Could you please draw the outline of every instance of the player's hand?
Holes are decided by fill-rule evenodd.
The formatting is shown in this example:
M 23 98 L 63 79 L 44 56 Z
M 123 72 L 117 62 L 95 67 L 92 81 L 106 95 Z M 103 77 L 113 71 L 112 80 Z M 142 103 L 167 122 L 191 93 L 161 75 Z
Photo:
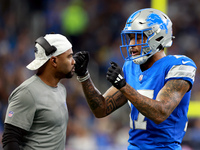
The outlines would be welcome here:
M 120 89 L 126 85 L 126 82 L 123 76 L 124 76 L 123 72 L 121 67 L 116 64 L 115 62 L 112 62 L 110 63 L 111 65 L 108 69 L 106 77 L 108 81 L 110 81 L 114 87 L 117 87 L 115 88 Z
M 89 60 L 89 52 L 87 51 L 82 51 L 75 53 L 75 55 L 73 57 L 76 62 L 75 65 L 75 72 L 77 75 L 78 76 L 85 76 L 87 73 L 88 72 L 87 69 L 88 64 Z

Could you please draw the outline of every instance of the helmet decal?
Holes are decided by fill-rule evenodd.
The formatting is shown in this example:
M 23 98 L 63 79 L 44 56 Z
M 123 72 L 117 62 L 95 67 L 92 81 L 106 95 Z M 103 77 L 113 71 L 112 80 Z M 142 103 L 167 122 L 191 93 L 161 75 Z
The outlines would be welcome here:
M 146 24 L 150 27 L 156 24 L 158 24 L 159 25 L 161 30 L 166 30 L 166 35 L 168 32 L 168 28 L 167 27 L 169 22 L 168 18 L 166 23 L 162 20 L 160 16 L 154 13 L 150 14 L 147 18 L 146 21 L 150 23 Z
M 125 30 L 129 28 L 127 27 L 130 27 L 132 22 L 135 17 L 140 11 L 136 11 L 138 12 L 133 13 L 128 19 L 125 26 Z

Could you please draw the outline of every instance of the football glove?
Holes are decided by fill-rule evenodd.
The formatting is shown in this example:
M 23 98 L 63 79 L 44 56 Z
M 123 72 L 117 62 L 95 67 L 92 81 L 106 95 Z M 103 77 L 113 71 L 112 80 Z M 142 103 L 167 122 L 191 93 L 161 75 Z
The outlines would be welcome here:
M 88 73 L 87 68 L 89 60 L 89 52 L 87 51 L 82 51 L 75 53 L 75 55 L 73 57 L 76 62 L 75 65 L 75 72 L 77 75 L 78 76 L 84 76 Z
M 106 77 L 108 81 L 110 81 L 114 87 L 117 87 L 115 88 L 120 89 L 126 85 L 126 82 L 123 76 L 124 76 L 123 72 L 121 67 L 116 64 L 115 62 L 112 62 L 110 63 L 111 65 L 108 69 Z

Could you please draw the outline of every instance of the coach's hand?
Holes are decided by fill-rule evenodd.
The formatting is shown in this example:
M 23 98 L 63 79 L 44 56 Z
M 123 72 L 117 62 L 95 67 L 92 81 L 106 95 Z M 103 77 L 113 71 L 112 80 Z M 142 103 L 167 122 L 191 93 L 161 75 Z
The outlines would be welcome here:
M 121 67 L 116 64 L 115 62 L 112 62 L 110 63 L 111 65 L 108 69 L 106 77 L 108 81 L 110 81 L 114 87 L 117 87 L 115 88 L 120 89 L 126 85 L 126 82 L 123 76 L 124 76 L 123 72 Z
M 75 53 L 75 55 L 73 57 L 76 62 L 75 65 L 75 72 L 77 75 L 78 76 L 85 76 L 87 72 L 87 68 L 89 60 L 89 52 L 87 51 L 82 51 Z

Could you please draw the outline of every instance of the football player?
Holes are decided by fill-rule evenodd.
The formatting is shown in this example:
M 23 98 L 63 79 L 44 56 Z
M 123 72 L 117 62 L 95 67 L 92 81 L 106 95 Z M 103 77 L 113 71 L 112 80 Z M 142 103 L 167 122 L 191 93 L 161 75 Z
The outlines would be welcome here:
M 94 85 L 90 77 L 87 67 L 89 60 L 89 54 L 85 51 L 76 53 L 74 57 L 76 62 L 75 67 L 75 71 L 78 77 L 77 78 L 81 84 L 88 103 L 92 111 L 97 118 L 105 117 L 128 102 L 131 109 L 130 120 L 129 143 L 128 150 L 165 150 L 181 150 L 181 143 L 186 131 L 188 122 L 187 115 L 191 92 L 195 77 L 196 67 L 195 63 L 188 57 L 181 55 L 166 55 L 163 48 L 171 46 L 173 37 L 172 32 L 172 23 L 168 16 L 159 10 L 148 8 L 136 11 L 129 17 L 121 33 L 122 45 L 120 48 L 125 62 L 122 69 L 116 62 L 111 62 L 111 65 L 108 69 L 106 77 L 113 85 L 102 95 Z M 127 53 L 127 56 L 124 55 L 124 49 Z

